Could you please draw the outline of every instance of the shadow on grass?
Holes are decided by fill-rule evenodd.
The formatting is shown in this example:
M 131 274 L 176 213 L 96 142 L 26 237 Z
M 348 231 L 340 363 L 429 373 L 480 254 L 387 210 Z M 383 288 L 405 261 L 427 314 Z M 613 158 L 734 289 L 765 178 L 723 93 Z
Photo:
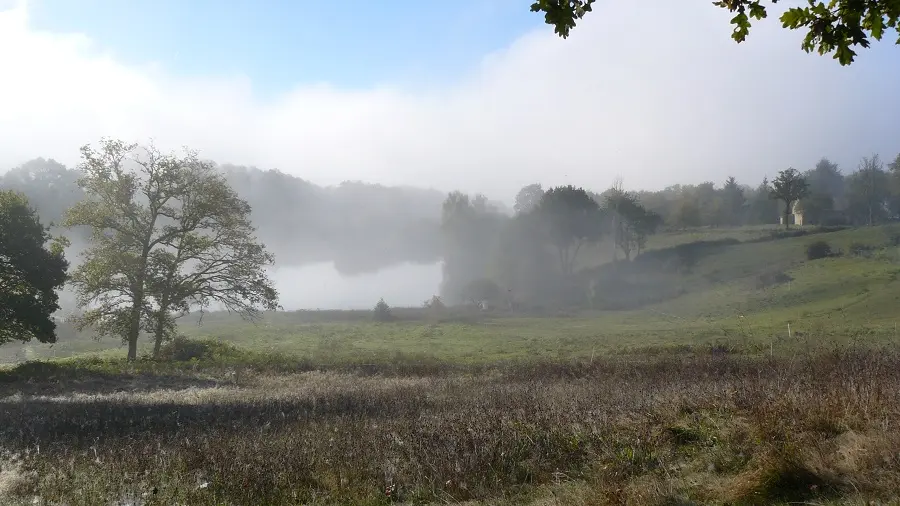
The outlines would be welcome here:
M 196 387 L 210 387 L 219 384 L 217 380 L 203 378 L 176 372 L 165 372 L 136 369 L 132 371 L 118 370 L 112 367 L 105 368 L 94 366 L 73 361 L 64 362 L 36 361 L 22 364 L 8 370 L 0 371 L 0 398 L 18 394 L 50 396 L 80 394 L 109 394 L 119 392 L 146 392 L 165 389 L 174 390 Z
M 175 439 L 195 436 L 204 433 L 247 433 L 266 429 L 342 420 L 415 419 L 434 402 L 405 388 L 360 393 L 346 392 L 325 392 L 312 397 L 279 399 L 254 398 L 246 395 L 239 400 L 204 401 L 195 403 L 181 400 L 164 400 L 91 397 L 7 399 L 0 401 L 0 446 L 9 449 L 63 444 L 71 448 L 87 448 L 98 440 L 137 439 L 144 437 Z

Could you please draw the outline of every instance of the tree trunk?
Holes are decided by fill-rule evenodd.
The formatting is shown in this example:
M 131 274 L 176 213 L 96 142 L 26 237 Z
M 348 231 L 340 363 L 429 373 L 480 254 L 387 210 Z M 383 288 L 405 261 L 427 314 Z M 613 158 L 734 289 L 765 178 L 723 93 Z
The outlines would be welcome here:
M 162 343 L 164 335 L 164 324 L 165 312 L 161 309 L 157 317 L 156 327 L 155 332 L 154 340 L 153 359 L 158 361 L 161 350 Z
M 789 229 L 790 227 L 791 206 L 791 202 L 785 201 L 786 207 L 784 213 L 784 221 L 785 229 Z
M 153 356 L 154 360 L 158 359 L 160 354 L 162 343 L 164 337 L 165 321 L 167 313 L 167 308 L 170 302 L 169 291 L 168 288 L 160 301 L 160 309 L 156 316 L 156 326 L 155 331 Z
M 129 323 L 129 328 L 127 337 L 128 347 L 127 361 L 132 361 L 136 360 L 137 354 L 137 345 L 140 329 L 141 308 L 143 304 L 143 295 L 141 294 L 135 297 L 133 309 L 131 311 L 131 320 Z

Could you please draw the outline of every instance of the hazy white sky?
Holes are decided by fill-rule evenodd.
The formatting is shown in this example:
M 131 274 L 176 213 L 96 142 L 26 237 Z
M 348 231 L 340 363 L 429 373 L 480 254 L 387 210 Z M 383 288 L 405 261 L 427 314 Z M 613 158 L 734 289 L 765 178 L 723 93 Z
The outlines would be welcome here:
M 549 26 L 525 34 L 449 81 L 398 76 L 396 82 L 346 91 L 324 83 L 264 97 L 249 77 L 184 77 L 161 62 L 127 63 L 113 56 L 115 48 L 98 46 L 83 34 L 36 31 L 23 5 L 0 12 L 0 166 L 4 169 L 38 156 L 52 157 L 67 164 L 77 163 L 77 147 L 106 135 L 135 141 L 152 138 L 162 147 L 189 146 L 218 161 L 280 169 L 324 185 L 348 179 L 482 192 L 507 201 L 520 186 L 536 181 L 549 185 L 570 183 L 601 189 L 621 175 L 627 188 L 659 188 L 669 184 L 723 180 L 730 174 L 751 185 L 785 167 L 809 168 L 820 156 L 829 156 L 849 170 L 862 155 L 878 152 L 891 159 L 900 149 L 900 48 L 885 41 L 864 52 L 852 67 L 842 67 L 829 58 L 806 54 L 799 49 L 800 34 L 785 31 L 773 17 L 755 27 L 748 42 L 738 45 L 729 38 L 728 14 L 703 1 L 650 0 L 643 2 L 602 2 L 567 41 L 557 38 Z

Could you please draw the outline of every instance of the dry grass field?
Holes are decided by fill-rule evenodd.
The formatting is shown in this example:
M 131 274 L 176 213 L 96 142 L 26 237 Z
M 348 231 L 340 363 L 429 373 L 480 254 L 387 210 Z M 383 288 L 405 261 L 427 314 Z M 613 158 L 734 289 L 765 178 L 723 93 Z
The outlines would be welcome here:
M 488 366 L 455 366 L 432 363 L 429 367 L 311 370 L 307 364 L 283 362 L 276 368 L 232 362 L 224 367 L 203 359 L 168 365 L 95 360 L 71 361 L 53 366 L 28 364 L 3 372 L 0 442 L 4 450 L 0 481 L 3 504 L 129 505 L 366 504 L 789 504 L 860 504 L 893 499 L 900 485 L 900 351 L 843 346 L 789 357 L 735 355 L 723 352 L 637 353 L 577 362 L 537 362 Z

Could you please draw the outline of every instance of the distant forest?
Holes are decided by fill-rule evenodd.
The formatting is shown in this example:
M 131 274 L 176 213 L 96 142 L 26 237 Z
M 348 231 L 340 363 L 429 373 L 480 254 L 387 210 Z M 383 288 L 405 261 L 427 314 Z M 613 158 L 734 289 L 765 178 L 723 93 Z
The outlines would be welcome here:
M 519 190 L 513 210 L 482 195 L 352 182 L 326 188 L 279 171 L 229 165 L 219 165 L 232 187 L 249 203 L 259 239 L 275 254 L 277 266 L 296 266 L 318 262 L 333 262 L 340 273 L 347 275 L 371 272 L 404 262 L 430 264 L 443 260 L 443 282 L 439 293 L 448 304 L 486 300 L 558 306 L 593 304 L 595 286 L 615 287 L 615 280 L 575 274 L 587 266 L 578 257 L 604 241 L 610 242 L 614 260 L 632 261 L 642 253 L 648 236 L 666 229 L 777 224 L 784 208 L 783 201 L 773 197 L 772 181 L 766 179 L 750 186 L 726 176 L 721 183 L 671 186 L 659 191 L 626 191 L 620 182 L 601 192 L 571 186 L 546 189 L 536 182 Z M 887 164 L 875 155 L 863 158 L 858 166 L 846 172 L 825 157 L 798 175 L 804 183 L 803 195 L 792 209 L 803 213 L 806 225 L 870 225 L 900 218 L 900 154 Z M 0 188 L 20 190 L 37 211 L 43 223 L 60 223 L 66 210 L 85 196 L 77 184 L 79 171 L 40 157 L 0 175 Z M 65 232 L 77 252 L 86 243 L 87 231 L 72 230 Z
M 446 194 L 438 191 L 408 187 L 390 187 L 359 182 L 346 182 L 334 187 L 323 187 L 279 171 L 229 165 L 220 165 L 231 186 L 251 205 L 253 221 L 260 239 L 276 257 L 278 266 L 296 266 L 319 262 L 334 262 L 336 269 L 346 275 L 373 272 L 398 263 L 436 263 L 440 257 L 439 229 L 441 206 Z M 37 158 L 0 175 L 0 188 L 20 191 L 26 196 L 45 224 L 60 223 L 66 210 L 85 197 L 77 182 L 80 173 L 55 161 Z M 81 249 L 88 237 L 87 231 L 68 231 L 64 234 L 71 240 L 76 251 Z M 70 254 L 70 259 L 77 262 L 77 258 Z

